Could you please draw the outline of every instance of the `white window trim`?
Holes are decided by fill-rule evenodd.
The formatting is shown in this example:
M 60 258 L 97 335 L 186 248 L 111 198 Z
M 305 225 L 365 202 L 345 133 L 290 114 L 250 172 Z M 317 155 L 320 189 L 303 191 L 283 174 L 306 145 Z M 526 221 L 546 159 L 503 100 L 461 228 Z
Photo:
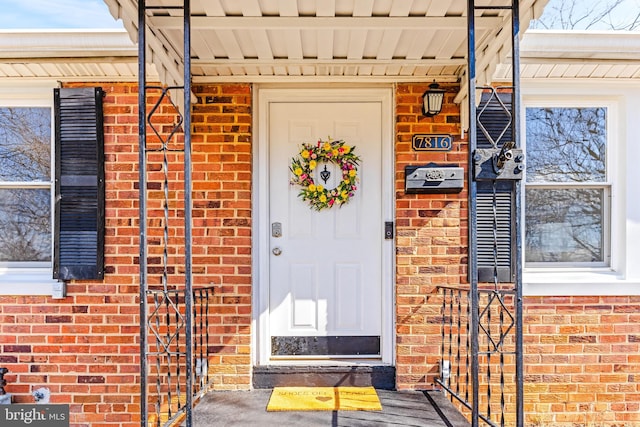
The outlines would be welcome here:
M 590 181 L 578 183 L 560 181 L 556 182 L 533 182 L 529 184 L 523 179 L 523 188 L 535 188 L 550 189 L 554 187 L 571 188 L 592 188 L 603 189 L 605 198 L 603 206 L 603 243 L 603 261 L 595 263 L 575 262 L 557 263 L 547 262 L 526 262 L 526 256 L 523 264 L 528 271 L 551 271 L 556 272 L 563 267 L 568 271 L 596 271 L 615 270 L 612 251 L 612 244 L 613 238 L 611 226 L 613 219 L 612 215 L 614 200 L 613 196 L 615 184 L 613 177 L 616 158 L 617 127 L 613 124 L 617 116 L 617 104 L 608 99 L 604 100 L 596 98 L 592 100 L 554 97 L 523 101 L 522 141 L 526 151 L 526 112 L 528 108 L 604 108 L 606 112 L 606 132 L 605 165 L 606 176 L 604 181 Z M 526 191 L 522 191 L 525 202 L 525 208 L 523 212 L 526 212 Z M 523 215 L 523 226 L 527 216 Z M 525 234 L 523 230 L 523 241 L 526 241 Z M 527 251 L 525 246 L 523 253 Z
M 64 284 L 52 278 L 53 272 L 52 260 L 47 267 L 42 267 L 40 262 L 32 267 L 24 266 L 16 267 L 6 266 L 0 267 L 0 295 L 25 295 L 29 296 L 44 295 L 59 297 L 64 296 Z M 35 107 L 46 107 L 51 109 L 52 119 L 51 140 L 53 143 L 55 134 L 54 121 L 53 89 L 60 86 L 57 82 L 49 81 L 11 81 L 0 84 L 0 107 L 12 106 Z M 54 202 L 53 185 L 55 166 L 55 151 L 52 142 L 51 151 L 51 173 L 50 182 L 52 210 L 51 214 L 52 234 L 53 234 L 54 215 L 53 210 Z M 53 237 L 51 252 L 53 259 Z
M 523 107 L 521 111 L 522 135 L 525 135 L 525 115 L 527 107 L 546 106 L 604 106 L 608 110 L 607 125 L 608 134 L 607 157 L 608 181 L 611 185 L 610 222 L 610 267 L 572 268 L 523 268 L 523 294 L 527 296 L 603 296 L 640 295 L 640 219 L 637 214 L 640 207 L 640 172 L 636 165 L 640 150 L 637 140 L 633 141 L 630 136 L 640 134 L 640 123 L 631 111 L 640 107 L 640 101 L 634 99 L 640 96 L 640 89 L 632 89 L 634 82 L 610 82 L 608 86 L 600 82 L 569 82 L 557 80 L 550 82 L 531 82 L 523 87 Z M 524 234 L 524 212 L 523 208 L 522 223 Z

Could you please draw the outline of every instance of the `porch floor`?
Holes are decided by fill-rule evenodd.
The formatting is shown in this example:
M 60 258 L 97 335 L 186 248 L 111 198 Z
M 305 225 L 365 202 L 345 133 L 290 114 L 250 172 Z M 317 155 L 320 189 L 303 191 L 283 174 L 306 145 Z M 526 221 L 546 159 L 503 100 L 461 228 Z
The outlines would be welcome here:
M 462 427 L 470 426 L 467 420 L 454 409 L 443 393 L 435 391 L 431 392 L 411 391 L 403 392 L 383 390 L 377 390 L 382 405 L 383 411 L 306 411 L 284 412 L 267 412 L 266 408 L 272 390 L 264 390 L 211 392 L 193 410 L 193 427 L 216 426 L 279 426 L 331 426 L 368 427 L 377 426 Z

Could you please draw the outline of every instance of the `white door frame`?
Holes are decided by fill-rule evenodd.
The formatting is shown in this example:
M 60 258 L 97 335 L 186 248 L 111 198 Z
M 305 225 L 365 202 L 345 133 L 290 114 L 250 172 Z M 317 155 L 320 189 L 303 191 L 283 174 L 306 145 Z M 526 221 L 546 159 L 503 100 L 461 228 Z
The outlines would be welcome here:
M 253 151 L 252 216 L 253 220 L 252 233 L 252 304 L 253 308 L 252 321 L 252 360 L 255 365 L 263 365 L 276 364 L 265 349 L 270 348 L 269 341 L 269 253 L 269 169 L 268 146 L 269 104 L 275 102 L 338 102 L 342 101 L 361 102 L 380 102 L 382 109 L 381 125 L 382 131 L 382 183 L 383 187 L 382 204 L 382 217 L 384 221 L 395 221 L 394 186 L 393 92 L 391 87 L 385 86 L 354 88 L 333 85 L 329 87 L 304 88 L 300 87 L 267 87 L 255 86 L 253 93 Z M 382 290 L 382 314 L 383 318 L 381 342 L 382 364 L 395 365 L 395 287 L 394 283 L 395 261 L 395 239 L 383 241 Z M 336 364 L 336 360 L 331 360 L 326 363 Z M 314 360 L 313 364 L 323 363 Z M 347 364 L 356 364 L 348 360 Z

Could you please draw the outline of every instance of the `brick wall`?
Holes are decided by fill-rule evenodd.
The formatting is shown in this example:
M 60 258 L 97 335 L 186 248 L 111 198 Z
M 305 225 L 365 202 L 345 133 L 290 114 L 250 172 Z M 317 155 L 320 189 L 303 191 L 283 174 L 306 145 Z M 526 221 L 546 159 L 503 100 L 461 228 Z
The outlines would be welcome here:
M 525 410 L 528 426 L 640 426 L 640 297 L 568 297 L 528 297 L 524 299 L 525 385 Z
M 105 92 L 106 220 L 106 273 L 104 281 L 70 282 L 67 299 L 55 301 L 48 297 L 0 296 L 0 366 L 9 367 L 7 391 L 13 394 L 15 402 L 32 403 L 31 390 L 46 386 L 52 391 L 52 403 L 70 403 L 73 426 L 139 425 L 138 210 L 137 85 L 102 83 Z M 251 85 L 196 85 L 199 101 L 193 112 L 194 286 L 215 286 L 210 369 L 217 389 L 246 389 L 250 387 L 251 261 Z M 458 86 L 448 85 L 443 113 L 431 119 L 421 116 L 420 98 L 427 84 L 398 84 L 396 88 L 396 153 L 397 269 L 396 278 L 397 386 L 401 389 L 430 389 L 437 372 L 440 349 L 440 307 L 435 296 L 435 286 L 466 284 L 467 193 L 408 195 L 404 193 L 404 167 L 409 164 L 444 163 L 466 167 L 468 146 L 460 137 L 459 108 L 451 102 Z M 528 426 L 640 426 L 640 297 L 526 297 L 525 302 L 525 408 Z M 448 133 L 454 136 L 453 151 L 433 153 L 412 151 L 410 144 L 413 133 Z M 160 120 L 170 127 L 177 119 L 165 103 Z M 171 168 L 176 171 L 182 160 L 178 154 L 171 158 Z M 181 197 L 179 181 L 171 197 Z M 179 219 L 180 204 L 175 201 L 175 219 Z M 175 262 L 181 257 L 176 243 Z
M 200 101 L 193 111 L 193 127 L 194 253 L 195 285 L 215 285 L 215 305 L 211 308 L 215 313 L 211 350 L 216 354 L 210 361 L 210 371 L 214 376 L 216 389 L 246 389 L 250 388 L 252 299 L 251 218 L 252 151 L 251 138 L 251 85 L 210 85 L 193 87 Z
M 466 285 L 467 205 L 467 192 L 448 195 L 404 195 L 404 166 L 408 164 L 442 163 L 457 164 L 466 168 L 468 145 L 460 137 L 458 107 L 451 102 L 457 86 L 444 86 L 447 90 L 443 112 L 434 118 L 422 117 L 420 109 L 420 97 L 428 85 L 398 84 L 396 92 L 396 156 L 397 272 L 396 279 L 397 385 L 400 389 L 432 389 L 434 378 L 438 375 L 439 349 L 441 328 L 440 307 L 434 294 L 436 285 Z M 640 426 L 640 297 L 525 297 L 524 302 L 525 398 L 526 426 L 563 427 L 588 426 Z M 416 153 L 409 147 L 413 133 L 451 133 L 455 139 L 453 150 L 447 153 Z M 514 396 L 507 396 L 507 410 L 513 409 Z
M 104 101 L 105 123 L 106 220 L 105 255 L 106 272 L 104 281 L 72 282 L 68 284 L 66 299 L 54 300 L 49 297 L 0 296 L 0 318 L 2 351 L 0 355 L 0 365 L 9 368 L 7 391 L 13 394 L 14 403 L 34 403 L 31 392 L 41 386 L 51 389 L 51 403 L 70 404 L 71 424 L 80 426 L 121 425 L 139 425 L 139 382 L 138 269 L 134 262 L 137 252 L 137 192 L 133 185 L 137 180 L 137 95 L 135 86 L 128 84 L 100 84 L 107 93 Z
M 432 162 L 466 167 L 468 146 L 466 142 L 460 140 L 460 116 L 458 106 L 452 102 L 458 89 L 458 85 L 440 85 L 446 92 L 442 112 L 433 118 L 423 117 L 421 110 L 421 97 L 429 84 L 398 84 L 396 90 L 396 160 L 395 179 L 397 228 L 396 249 L 396 294 L 397 388 L 402 389 L 420 389 L 431 388 L 437 372 L 440 349 L 440 306 L 434 301 L 436 285 L 457 285 L 466 281 L 467 203 L 467 190 L 451 194 L 404 194 L 404 169 L 406 165 L 422 165 Z M 414 133 L 438 133 L 451 134 L 454 138 L 453 149 L 448 152 L 416 152 L 411 147 L 411 140 Z
M 54 300 L 48 297 L 0 296 L 0 365 L 9 369 L 7 390 L 17 403 L 33 403 L 31 392 L 40 386 L 51 389 L 51 403 L 70 404 L 71 422 L 74 426 L 139 425 L 139 364 L 138 189 L 137 84 L 95 83 L 104 89 L 106 198 L 105 277 L 103 281 L 70 282 L 65 300 Z M 194 188 L 194 286 L 215 286 L 215 315 L 211 328 L 216 340 L 209 349 L 216 354 L 210 365 L 216 388 L 249 388 L 251 296 L 250 186 L 251 182 L 251 98 L 249 85 L 214 85 L 194 88 L 202 95 L 202 102 L 195 107 L 193 117 L 195 134 L 193 138 Z M 160 112 L 163 133 L 177 120 L 165 101 Z M 175 171 L 182 160 L 180 155 L 171 156 L 170 170 Z M 182 197 L 177 187 L 171 197 Z M 174 216 L 179 217 L 179 205 Z M 179 251 L 171 255 L 180 258 Z

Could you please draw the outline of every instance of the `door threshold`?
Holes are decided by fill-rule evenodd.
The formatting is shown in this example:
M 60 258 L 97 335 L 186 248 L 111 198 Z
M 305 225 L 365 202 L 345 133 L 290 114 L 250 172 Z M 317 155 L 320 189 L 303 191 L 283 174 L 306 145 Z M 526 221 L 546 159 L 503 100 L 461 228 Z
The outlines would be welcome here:
M 369 358 L 365 357 L 352 358 L 350 357 L 341 358 L 329 356 L 325 358 L 319 357 L 292 356 L 286 357 L 271 357 L 266 366 L 355 366 L 391 366 L 382 362 L 379 356 Z
M 373 365 L 370 360 L 368 364 L 350 364 L 338 365 L 334 363 L 330 365 L 310 365 L 290 364 L 259 366 L 253 366 L 253 389 L 268 389 L 276 387 L 298 387 L 302 386 L 329 387 L 345 386 L 360 387 L 372 386 L 377 389 L 394 390 L 396 371 L 394 366 L 386 365 Z

